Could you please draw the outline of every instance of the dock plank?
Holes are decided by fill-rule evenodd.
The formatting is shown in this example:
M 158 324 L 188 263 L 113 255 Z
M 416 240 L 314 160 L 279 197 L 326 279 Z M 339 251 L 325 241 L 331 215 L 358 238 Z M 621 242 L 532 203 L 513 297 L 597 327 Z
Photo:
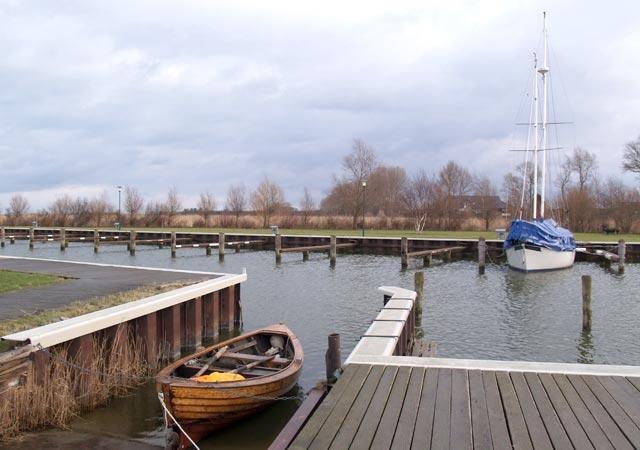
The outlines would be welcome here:
M 640 404 L 634 402 L 632 398 L 629 397 L 624 389 L 610 377 L 597 377 L 597 379 L 622 408 L 635 424 L 640 427 Z
M 375 434 L 373 442 L 370 448 L 373 450 L 386 450 L 390 448 L 394 437 L 394 433 L 397 429 L 398 422 L 404 402 L 411 374 L 411 367 L 401 367 L 396 377 L 385 409 Z
M 370 365 L 358 365 L 356 373 L 336 403 L 330 415 L 325 421 L 314 438 L 309 448 L 315 450 L 328 449 L 337 432 L 352 406 L 356 398 L 367 378 L 371 369 Z
M 627 377 L 627 380 L 634 385 L 639 392 L 640 392 L 640 378 L 631 377 Z
M 466 449 L 472 449 L 473 447 L 471 424 L 471 415 L 468 374 L 468 370 L 458 369 L 452 371 L 451 390 L 451 416 L 450 447 L 461 450 Z
M 384 366 L 378 365 L 373 366 L 348 415 L 338 431 L 335 438 L 329 448 L 338 450 L 348 448 L 353 440 L 363 418 L 368 408 L 384 372 Z
M 542 373 L 538 376 L 563 426 L 573 445 L 577 449 L 590 449 L 594 447 L 568 404 L 559 388 L 550 374 Z
M 508 449 L 512 449 L 512 445 L 508 430 L 507 424 L 500 394 L 495 374 L 495 372 L 489 371 L 483 371 L 483 377 L 484 387 L 486 398 L 488 415 L 493 448 L 497 450 Z
M 640 429 L 633 421 L 616 401 L 595 377 L 591 376 L 581 376 L 582 379 L 615 422 L 625 435 L 636 448 L 640 448 Z
M 573 449 L 573 445 L 552 405 L 542 384 L 536 373 L 526 372 L 524 376 L 529 388 L 548 435 L 555 449 Z
M 451 393 L 452 369 L 439 369 L 438 376 L 438 382 L 436 394 L 436 398 L 431 448 L 440 449 L 450 447 L 451 411 Z
M 482 372 L 478 370 L 471 370 L 468 372 L 470 399 L 471 415 L 473 444 L 474 448 L 485 449 L 493 449 L 485 392 L 482 378 Z
M 569 381 L 578 394 L 593 417 L 605 434 L 609 440 L 616 449 L 632 449 L 633 447 L 629 442 L 620 429 L 615 423 L 602 404 L 598 400 L 580 376 L 572 375 L 567 376 Z
M 552 450 L 553 447 L 544 425 L 543 421 L 539 412 L 524 376 L 522 372 L 511 372 L 510 375 L 525 421 L 530 437 L 532 444 L 535 449 Z
M 400 416 L 391 447 L 391 450 L 407 450 L 411 448 L 412 440 L 418 414 L 424 378 L 426 372 L 425 368 L 416 367 L 412 369 L 404 404 Z
M 398 371 L 398 367 L 392 366 L 386 366 L 382 378 L 367 410 L 351 445 L 351 448 L 369 448 L 371 444 L 383 414 Z
M 358 372 L 358 366 L 354 365 L 348 365 L 345 369 L 338 383 L 335 384 L 333 388 L 318 407 L 307 423 L 291 445 L 290 448 L 295 449 L 305 449 L 309 447 L 320 429 L 331 413 L 335 405 L 354 377 Z
M 525 449 L 533 449 L 532 443 L 529 435 L 524 416 L 520 407 L 516 393 L 508 372 L 497 372 L 496 377 L 507 419 L 507 423 L 514 448 Z
M 438 384 L 438 374 L 439 370 L 435 368 L 427 368 L 423 382 L 423 386 L 420 401 L 412 442 L 411 448 L 417 450 L 430 449 L 433 432 L 437 388 Z

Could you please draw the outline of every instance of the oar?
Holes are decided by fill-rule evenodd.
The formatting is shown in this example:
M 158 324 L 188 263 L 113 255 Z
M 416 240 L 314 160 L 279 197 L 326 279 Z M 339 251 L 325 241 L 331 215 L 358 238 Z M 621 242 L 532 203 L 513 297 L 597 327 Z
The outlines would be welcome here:
M 228 350 L 228 346 L 223 346 L 225 347 L 220 348 L 210 359 L 206 361 L 206 364 L 191 378 L 193 378 L 197 377 L 201 375 L 216 361 L 221 357 L 222 357 L 224 353 Z
M 275 358 L 278 355 L 273 355 L 268 358 L 259 361 L 255 361 L 251 363 L 243 365 L 227 373 L 236 374 L 243 370 L 251 369 L 256 366 L 260 364 L 268 362 Z

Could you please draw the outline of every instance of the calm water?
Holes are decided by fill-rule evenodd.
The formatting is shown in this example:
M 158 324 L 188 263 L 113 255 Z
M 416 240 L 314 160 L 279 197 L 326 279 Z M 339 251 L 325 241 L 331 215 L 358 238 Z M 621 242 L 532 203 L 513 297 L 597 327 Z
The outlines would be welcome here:
M 640 329 L 637 325 L 640 309 L 637 293 L 640 282 L 640 266 L 631 264 L 626 266 L 626 274 L 620 275 L 591 263 L 580 263 L 565 271 L 526 275 L 511 271 L 504 265 L 488 265 L 485 275 L 477 275 L 477 265 L 471 261 L 458 261 L 425 269 L 413 266 L 402 272 L 399 257 L 366 255 L 339 255 L 336 268 L 331 270 L 326 254 L 311 254 L 309 262 L 301 262 L 301 255 L 284 254 L 281 265 L 275 265 L 273 251 L 228 253 L 222 264 L 216 256 L 206 258 L 202 249 L 179 249 L 177 258 L 171 260 L 169 250 L 139 247 L 133 258 L 121 247 L 106 247 L 95 255 L 91 246 L 73 244 L 62 254 L 55 244 L 37 246 L 32 252 L 24 242 L 0 248 L 0 254 L 131 265 L 239 273 L 246 267 L 249 279 L 242 287 L 244 329 L 248 330 L 277 322 L 286 322 L 302 342 L 305 353 L 305 367 L 300 380 L 301 389 L 307 391 L 324 372 L 324 355 L 327 334 L 338 331 L 342 337 L 344 359 L 382 306 L 382 295 L 376 290 L 379 285 L 391 285 L 412 288 L 415 270 L 425 270 L 425 302 L 422 322 L 425 338 L 438 342 L 438 355 L 444 357 L 640 365 Z M 147 387 L 128 398 L 117 400 L 113 405 L 83 417 L 76 427 L 97 427 L 106 432 L 156 439 L 159 410 L 153 387 Z M 206 443 L 204 448 L 261 447 L 269 443 L 295 408 L 295 401 L 280 403 L 257 418 L 220 433 Z M 593 330 L 589 335 L 581 332 L 581 274 L 593 277 Z

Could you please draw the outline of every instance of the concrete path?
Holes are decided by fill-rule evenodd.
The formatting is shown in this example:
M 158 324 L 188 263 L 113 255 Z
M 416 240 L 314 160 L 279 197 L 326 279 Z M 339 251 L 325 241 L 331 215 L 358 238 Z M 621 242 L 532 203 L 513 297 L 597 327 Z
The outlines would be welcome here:
M 153 284 L 175 282 L 196 281 L 215 278 L 221 274 L 201 272 L 179 271 L 163 269 L 154 269 L 84 263 L 28 258 L 0 257 L 0 269 L 34 273 L 42 273 L 61 276 L 69 279 L 61 283 L 0 294 L 0 320 L 32 314 L 43 310 L 57 308 L 73 302 L 99 296 L 104 296 Z

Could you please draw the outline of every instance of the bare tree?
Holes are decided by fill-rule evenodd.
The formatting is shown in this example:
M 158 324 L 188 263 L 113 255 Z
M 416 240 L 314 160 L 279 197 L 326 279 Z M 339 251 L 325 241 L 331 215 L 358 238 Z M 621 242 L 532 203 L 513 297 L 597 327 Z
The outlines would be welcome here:
M 30 206 L 28 201 L 26 197 L 21 194 L 14 194 L 10 199 L 8 208 L 6 209 L 6 213 L 12 220 L 14 224 L 18 224 L 20 220 L 22 220 L 24 215 L 29 211 Z
M 497 195 L 497 190 L 491 181 L 488 177 L 482 177 L 475 180 L 474 185 L 474 194 L 477 198 L 475 203 L 476 209 L 475 213 L 481 216 L 484 221 L 485 226 L 485 230 L 489 230 L 491 219 L 499 213 L 499 209 L 497 203 L 499 199 Z
M 380 165 L 370 174 L 367 186 L 367 209 L 376 213 L 384 212 L 385 215 L 392 215 L 399 214 L 402 206 L 402 200 L 408 179 L 406 172 L 403 168 L 395 166 L 388 166 Z
M 403 191 L 402 202 L 406 210 L 412 218 L 416 232 L 420 232 L 424 230 L 430 216 L 432 216 L 436 200 L 438 196 L 438 188 L 437 184 L 432 177 L 428 175 L 424 170 L 421 170 L 406 183 Z
M 453 229 L 458 227 L 459 223 L 459 213 L 458 215 L 460 197 L 469 193 L 473 186 L 473 177 L 467 169 L 459 165 L 453 161 L 449 161 L 440 171 L 438 175 L 438 181 L 443 193 L 445 225 L 446 229 Z
M 251 194 L 251 205 L 256 212 L 260 213 L 263 219 L 263 227 L 266 228 L 269 224 L 270 218 L 284 203 L 284 194 L 281 187 L 267 178 L 266 176 L 263 181 L 258 186 L 255 191 Z
M 623 157 L 623 169 L 626 171 L 632 172 L 640 177 L 640 135 L 637 140 L 627 143 L 624 150 Z
M 235 227 L 238 228 L 239 218 L 246 207 L 246 189 L 243 183 L 238 184 L 230 186 L 227 195 L 226 205 L 226 209 L 234 214 L 235 220 Z
M 178 194 L 177 189 L 174 185 L 173 187 L 169 189 L 165 205 L 165 209 L 168 221 L 168 226 L 173 226 L 175 223 L 175 218 L 178 213 L 182 210 L 182 202 Z
M 137 217 L 142 210 L 143 209 L 144 201 L 142 197 L 137 188 L 130 186 L 126 186 L 125 189 L 124 207 L 128 217 L 129 225 L 134 226 L 137 220 Z
M 197 206 L 198 211 L 203 218 L 205 227 L 209 227 L 209 218 L 213 213 L 216 207 L 216 201 L 214 195 L 208 191 L 200 193 L 200 197 Z
M 595 154 L 583 149 L 579 147 L 575 147 L 573 153 L 569 159 L 571 168 L 576 174 L 578 178 L 578 186 L 581 192 L 584 190 L 586 185 L 595 178 L 595 174 L 597 169 L 597 162 Z
M 353 228 L 356 228 L 358 218 L 364 206 L 363 199 L 363 183 L 370 178 L 372 173 L 379 165 L 375 151 L 363 139 L 354 139 L 351 153 L 345 156 L 342 163 L 344 174 L 341 178 L 334 179 L 334 189 L 339 190 L 341 200 L 345 205 L 351 211 L 353 220 Z
M 68 225 L 71 218 L 73 206 L 73 199 L 67 194 L 57 197 L 51 204 L 48 208 L 48 212 L 53 223 L 59 226 L 63 227 Z
M 312 196 L 307 187 L 304 187 L 304 192 L 303 197 L 300 202 L 300 210 L 303 216 L 303 225 L 307 227 L 309 217 L 316 207 L 316 203 Z
M 98 227 L 101 226 L 107 215 L 109 213 L 112 211 L 112 206 L 109 200 L 108 194 L 105 189 L 101 195 L 89 201 L 89 211 L 91 215 L 93 224 Z
M 84 197 L 78 197 L 72 201 L 71 208 L 72 226 L 86 226 L 90 224 L 91 218 L 91 213 L 89 205 L 89 200 Z

